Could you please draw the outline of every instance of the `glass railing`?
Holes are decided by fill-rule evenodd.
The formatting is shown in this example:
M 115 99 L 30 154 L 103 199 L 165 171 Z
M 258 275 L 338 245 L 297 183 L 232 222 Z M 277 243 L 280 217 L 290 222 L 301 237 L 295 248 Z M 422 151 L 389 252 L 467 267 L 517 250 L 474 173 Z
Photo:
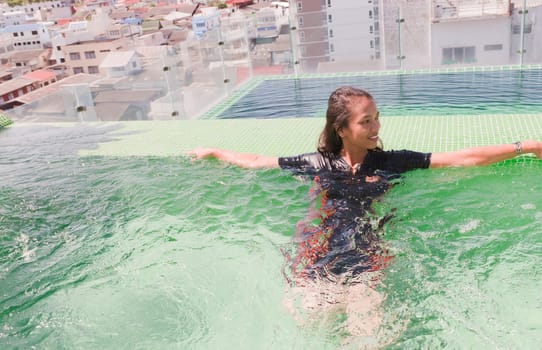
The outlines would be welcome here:
M 360 22 L 342 23 L 337 15 L 342 10 L 334 8 L 335 1 L 325 1 L 316 10 L 306 9 L 291 0 L 290 11 L 276 7 L 274 23 L 268 16 L 260 25 L 257 18 L 259 5 L 246 12 L 237 11 L 220 16 L 220 26 L 209 29 L 199 36 L 189 35 L 187 40 L 171 45 L 142 46 L 136 39 L 129 48 L 137 53 L 131 64 L 137 69 L 119 66 L 96 74 L 80 74 L 68 77 L 43 89 L 15 98 L 20 106 L 4 111 L 13 121 L 36 122 L 58 122 L 198 119 L 231 97 L 241 94 L 255 82 L 272 75 L 286 75 L 296 78 L 323 73 L 376 72 L 399 74 L 403 72 L 478 69 L 500 66 L 520 69 L 542 64 L 542 51 L 539 47 L 541 28 L 535 18 L 542 16 L 542 1 L 528 1 L 512 2 L 501 0 L 450 0 L 416 1 L 387 0 L 368 2 L 367 8 L 357 9 L 367 17 L 361 22 L 367 33 L 359 32 Z

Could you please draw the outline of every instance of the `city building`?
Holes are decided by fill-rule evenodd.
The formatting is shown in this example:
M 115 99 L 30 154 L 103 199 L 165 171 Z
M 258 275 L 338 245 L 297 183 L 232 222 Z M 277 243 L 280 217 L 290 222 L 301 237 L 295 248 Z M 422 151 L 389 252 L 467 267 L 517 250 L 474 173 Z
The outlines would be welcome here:
M 65 63 L 69 74 L 77 74 L 81 73 L 94 74 L 99 74 L 100 72 L 99 66 L 105 58 L 110 52 L 123 51 L 127 47 L 125 39 L 117 39 L 115 40 L 102 40 L 88 41 L 66 45 L 62 49 L 66 58 Z
M 367 0 L 333 0 L 317 1 L 301 0 L 295 2 L 295 6 L 290 6 L 292 32 L 294 47 L 295 62 L 303 72 L 314 72 L 319 70 L 320 64 L 330 66 L 329 62 L 337 62 L 342 69 L 349 64 L 374 66 L 381 56 L 379 23 L 379 6 L 377 1 Z
M 13 48 L 18 51 L 25 50 L 43 49 L 51 46 L 51 38 L 49 28 L 54 23 L 48 22 L 49 23 L 41 22 L 39 23 L 34 23 L 13 25 L 7 26 L 1 29 L 0 32 L 10 34 L 12 37 Z

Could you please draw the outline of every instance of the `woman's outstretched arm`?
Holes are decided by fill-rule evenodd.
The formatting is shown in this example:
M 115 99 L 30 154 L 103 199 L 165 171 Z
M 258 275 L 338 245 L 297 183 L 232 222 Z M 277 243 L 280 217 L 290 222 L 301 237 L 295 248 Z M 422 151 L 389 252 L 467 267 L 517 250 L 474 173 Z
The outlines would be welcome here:
M 197 148 L 187 152 L 187 154 L 199 159 L 208 158 L 214 158 L 244 168 L 279 168 L 278 157 L 261 156 L 261 155 L 247 153 L 243 153 L 220 149 L 212 148 Z
M 484 146 L 464 149 L 450 152 L 434 153 L 431 155 L 430 168 L 435 168 L 452 166 L 476 166 L 487 165 L 512 158 L 523 153 L 532 153 L 542 160 L 542 142 L 532 140 L 528 140 L 522 142 L 489 146 Z

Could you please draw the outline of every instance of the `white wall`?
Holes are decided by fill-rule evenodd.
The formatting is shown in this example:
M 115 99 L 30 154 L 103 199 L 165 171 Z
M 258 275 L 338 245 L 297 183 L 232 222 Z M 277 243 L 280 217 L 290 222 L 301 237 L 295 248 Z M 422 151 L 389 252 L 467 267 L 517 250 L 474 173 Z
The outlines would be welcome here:
M 329 38 L 330 45 L 333 44 L 334 52 L 330 52 L 330 57 L 336 61 L 347 60 L 370 60 L 375 51 L 370 45 L 371 40 L 374 40 L 374 34 L 371 34 L 369 28 L 374 22 L 374 14 L 371 18 L 368 13 L 373 11 L 374 5 L 365 0 L 361 1 L 357 0 L 331 0 L 331 6 L 327 8 L 327 15 L 332 17 L 332 22 L 328 22 L 328 35 L 331 29 L 334 36 Z
M 8 26 L 24 24 L 27 23 L 27 18 L 26 14 L 22 11 L 18 11 L 16 12 L 11 12 L 5 13 L 2 17 L 4 26 Z
M 432 24 L 431 67 L 451 66 L 480 65 L 497 65 L 508 64 L 509 60 L 510 44 L 510 28 L 511 24 L 510 17 L 506 16 L 500 16 L 495 18 L 473 19 L 457 20 Z M 460 63 L 452 65 L 443 65 L 443 48 L 450 48 L 471 47 L 475 46 L 475 62 L 469 63 Z M 487 45 L 502 45 L 502 49 L 498 50 L 487 50 Z

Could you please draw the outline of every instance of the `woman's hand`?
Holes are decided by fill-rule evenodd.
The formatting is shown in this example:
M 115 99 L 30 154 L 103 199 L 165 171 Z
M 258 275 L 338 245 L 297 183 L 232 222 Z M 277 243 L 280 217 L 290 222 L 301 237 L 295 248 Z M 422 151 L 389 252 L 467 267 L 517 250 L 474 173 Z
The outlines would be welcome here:
M 542 142 L 533 140 L 527 140 L 522 143 L 523 153 L 531 153 L 536 154 L 537 158 L 542 159 Z
M 184 153 L 196 159 L 212 158 L 216 158 L 217 149 L 213 148 L 196 148 Z
M 542 142 L 534 140 L 526 140 L 518 144 L 514 143 L 489 146 L 485 146 L 470 148 L 449 152 L 433 153 L 431 156 L 430 168 L 434 168 L 452 166 L 476 166 L 493 164 L 493 163 L 509 159 L 521 154 L 534 154 L 537 158 L 542 159 Z
M 276 157 L 263 156 L 255 154 L 243 153 L 220 149 L 214 148 L 197 148 L 185 153 L 197 159 L 214 158 L 244 168 L 279 168 L 278 158 Z

